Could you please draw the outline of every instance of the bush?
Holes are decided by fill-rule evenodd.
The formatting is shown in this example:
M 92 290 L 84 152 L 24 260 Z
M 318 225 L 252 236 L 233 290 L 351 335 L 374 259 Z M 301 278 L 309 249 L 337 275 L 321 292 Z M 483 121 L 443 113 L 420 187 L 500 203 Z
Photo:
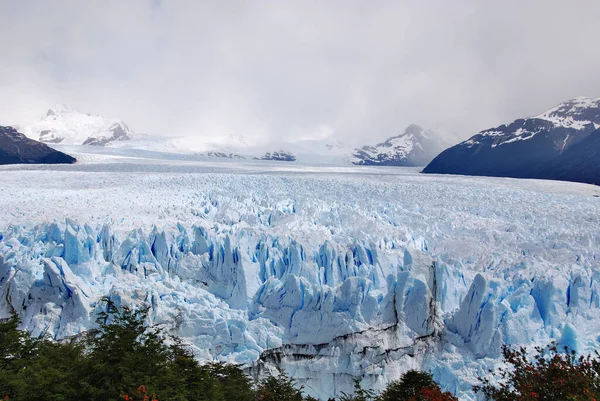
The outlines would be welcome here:
M 111 301 L 106 301 L 107 311 L 100 313 L 97 320 L 98 328 L 89 332 L 84 342 L 86 350 L 86 359 L 88 363 L 85 380 L 87 384 L 87 400 L 95 401 L 116 400 L 123 394 L 134 394 L 141 384 L 154 385 L 162 381 L 166 391 L 171 386 L 179 387 L 179 381 L 164 383 L 164 377 L 171 377 L 167 371 L 174 366 L 170 363 L 172 350 L 163 341 L 167 338 L 155 327 L 146 327 L 145 322 L 148 313 L 148 309 L 133 310 L 127 307 L 117 308 Z M 149 391 L 156 392 L 154 388 L 150 386 Z
M 351 396 L 345 393 L 342 393 L 342 398 L 341 396 L 340 401 L 367 401 L 374 400 L 376 396 L 372 390 L 363 389 L 361 385 L 359 379 L 354 379 L 354 392 Z
M 147 391 L 146 387 L 142 384 L 141 386 L 137 388 L 135 392 L 133 392 L 130 396 L 129 394 L 125 394 L 121 396 L 123 400 L 128 401 L 158 401 L 155 395 L 150 396 Z
M 302 401 L 303 399 L 301 389 L 296 388 L 295 380 L 291 378 L 284 372 L 280 370 L 278 376 L 273 376 L 271 375 L 265 378 L 260 381 L 257 390 L 257 400 L 262 401 Z
M 37 344 L 31 340 L 28 333 L 18 330 L 19 319 L 15 314 L 0 325 L 0 396 L 7 396 L 13 398 L 21 385 L 20 380 L 23 373 L 27 366 L 26 362 L 36 355 L 37 351 Z
M 458 399 L 448 392 L 443 392 L 437 384 L 430 387 L 425 387 L 417 391 L 417 394 L 409 399 L 409 401 L 458 401 Z
M 438 384 L 433 379 L 432 375 L 426 372 L 411 370 L 403 375 L 400 379 L 390 383 L 377 399 L 377 401 L 452 401 L 457 399 L 447 392 L 442 392 Z
M 0 323 L 0 398 L 7 396 L 10 400 L 23 401 L 57 401 L 80 400 L 103 401 L 141 400 L 182 401 L 255 401 L 254 383 L 238 366 L 219 363 L 200 365 L 180 339 L 166 335 L 157 328 L 145 325 L 148 309 L 117 308 L 106 300 L 106 312 L 99 314 L 98 328 L 89 332 L 80 341 L 58 342 L 33 338 L 25 331 L 18 330 L 19 319 L 15 316 Z
M 565 347 L 565 352 L 559 352 L 554 344 L 543 348 L 535 347 L 535 354 L 531 357 L 525 348 L 514 350 L 506 346 L 503 347 L 503 358 L 508 367 L 498 369 L 496 376 L 498 383 L 494 384 L 487 378 L 479 378 L 482 384 L 474 387 L 475 391 L 484 394 L 488 399 L 500 401 L 529 400 L 552 401 L 556 400 L 585 401 L 600 400 L 600 361 L 596 352 L 595 357 L 587 356 L 581 356 L 577 357 L 575 352 Z

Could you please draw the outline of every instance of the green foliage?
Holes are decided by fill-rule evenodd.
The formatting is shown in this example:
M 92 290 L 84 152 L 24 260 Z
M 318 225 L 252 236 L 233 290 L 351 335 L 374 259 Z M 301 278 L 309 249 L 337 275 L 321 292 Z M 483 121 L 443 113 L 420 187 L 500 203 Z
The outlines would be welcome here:
M 508 367 L 499 369 L 496 374 L 497 384 L 493 383 L 489 378 L 479 378 L 483 384 L 474 387 L 474 391 L 483 393 L 488 399 L 500 401 L 525 400 L 556 400 L 585 401 L 600 400 L 600 361 L 598 353 L 593 357 L 589 355 L 577 357 L 576 353 L 565 348 L 565 352 L 559 352 L 554 344 L 543 348 L 536 346 L 534 355 L 530 356 L 525 348 L 514 350 L 507 346 L 503 347 L 503 357 Z
M 105 299 L 106 310 L 98 315 L 97 328 L 86 334 L 82 339 L 59 343 L 43 339 L 34 339 L 25 331 L 18 330 L 19 320 L 16 316 L 0 323 L 0 400 L 7 395 L 11 401 L 68 401 L 75 400 L 98 401 L 153 401 L 252 401 L 263 400 L 292 401 L 315 400 L 311 398 L 304 398 L 292 379 L 283 372 L 263 379 L 256 385 L 239 366 L 222 363 L 199 364 L 192 353 L 179 338 L 166 335 L 159 328 L 146 325 L 148 309 L 117 308 Z
M 413 370 L 407 372 L 398 380 L 391 382 L 378 398 L 378 401 L 404 401 L 416 396 L 424 388 L 428 388 L 437 386 L 433 379 L 432 375 L 426 372 L 422 372 Z
M 74 342 L 61 344 L 43 340 L 37 341 L 36 353 L 30 356 L 25 368 L 19 376 L 18 394 L 13 398 L 27 400 L 39 400 L 60 401 L 73 400 L 82 396 L 81 387 L 84 373 L 87 368 L 86 362 L 82 357 L 82 345 Z
M 19 322 L 18 317 L 14 315 L 0 325 L 0 394 L 4 395 L 13 396 L 21 385 L 20 379 L 27 366 L 26 361 L 30 360 L 36 353 L 36 344 L 30 338 L 28 333 L 17 330 Z
M 295 380 L 291 378 L 284 372 L 280 370 L 278 376 L 273 376 L 271 375 L 261 380 L 258 385 L 256 399 L 260 401 L 303 401 L 301 390 L 296 387 Z
M 87 389 L 87 399 L 94 401 L 115 401 L 120 399 L 122 394 L 133 393 L 143 383 L 153 384 L 166 376 L 169 368 L 169 350 L 160 331 L 153 327 L 146 327 L 144 323 L 149 309 L 132 310 L 126 307 L 118 308 L 111 302 L 107 301 L 107 310 L 99 314 L 97 321 L 98 328 L 89 332 L 85 341 L 89 367 L 86 381 L 89 385 Z
M 354 379 L 354 393 L 351 395 L 342 392 L 342 397 L 341 395 L 340 401 L 370 401 L 375 399 L 376 395 L 372 390 L 363 389 L 360 383 L 360 379 Z
M 434 381 L 432 375 L 426 372 L 412 370 L 407 372 L 398 380 L 391 382 L 383 392 L 377 397 L 377 401 L 459 401 L 451 393 L 442 391 L 438 384 Z
M 221 363 L 210 363 L 202 367 L 209 377 L 214 378 L 218 389 L 217 393 L 222 395 L 222 398 L 208 398 L 209 400 L 240 401 L 254 401 L 256 397 L 253 389 L 254 385 L 253 381 L 241 370 L 239 366 Z

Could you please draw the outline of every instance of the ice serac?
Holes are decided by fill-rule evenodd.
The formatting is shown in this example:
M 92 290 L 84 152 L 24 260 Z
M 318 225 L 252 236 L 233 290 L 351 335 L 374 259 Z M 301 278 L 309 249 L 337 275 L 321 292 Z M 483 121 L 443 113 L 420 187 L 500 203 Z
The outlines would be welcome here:
M 422 237 L 408 235 L 404 238 L 357 237 L 346 240 L 283 237 L 250 231 L 223 230 L 219 225 L 206 224 L 124 229 L 113 223 L 92 224 L 69 220 L 59 223 L 7 227 L 0 235 L 0 315 L 4 318 L 15 311 L 23 317 L 23 325 L 37 335 L 46 335 L 56 339 L 71 337 L 93 327 L 99 301 L 106 296 L 118 305 L 149 305 L 151 322 L 163 324 L 190 343 L 199 359 L 227 361 L 244 364 L 248 372 L 258 376 L 281 366 L 305 386 L 306 391 L 324 400 L 351 391 L 354 377 L 374 389 L 380 389 L 409 369 L 427 369 L 444 387 L 467 399 L 472 398 L 471 386 L 475 377 L 496 365 L 502 344 L 522 345 L 547 343 L 553 339 L 582 351 L 598 348 L 600 272 L 596 255 L 580 255 L 562 269 L 549 268 L 547 262 L 525 257 L 513 265 L 501 260 L 478 272 L 468 269 L 469 261 L 434 252 Z
M 422 172 L 431 173 L 473 175 L 568 180 L 590 183 L 599 183 L 597 156 L 600 154 L 600 136 L 597 131 L 600 127 L 600 98 L 588 98 L 582 97 L 569 100 L 558 105 L 537 116 L 519 119 L 507 124 L 485 130 L 467 140 L 447 149 L 430 162 Z

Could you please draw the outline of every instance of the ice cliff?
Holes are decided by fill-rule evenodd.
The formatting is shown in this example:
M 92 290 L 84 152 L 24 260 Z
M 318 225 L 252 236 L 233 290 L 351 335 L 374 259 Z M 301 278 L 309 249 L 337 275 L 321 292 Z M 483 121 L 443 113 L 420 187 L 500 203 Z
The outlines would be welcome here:
M 598 348 L 600 319 L 600 254 L 584 251 L 558 269 L 538 257 L 526 258 L 519 265 L 500 260 L 477 271 L 465 267 L 469 261 L 456 260 L 448 254 L 432 252 L 426 240 L 419 236 L 350 238 L 337 242 L 258 234 L 252 231 L 222 229 L 215 225 L 184 225 L 123 230 L 110 223 L 94 225 L 69 220 L 32 226 L 10 226 L 0 233 L 0 317 L 17 312 L 34 335 L 46 335 L 57 339 L 73 336 L 92 327 L 101 297 L 108 297 L 118 304 L 149 304 L 152 322 L 164 325 L 191 343 L 200 359 L 244 363 L 255 376 L 280 365 L 305 385 L 307 391 L 325 399 L 351 389 L 353 377 L 361 377 L 364 384 L 378 389 L 410 368 L 429 369 L 444 387 L 470 399 L 470 385 L 496 363 L 502 344 L 544 344 L 553 339 L 581 351 Z M 599 249 L 600 241 L 596 235 L 586 238 L 591 249 Z M 293 206 L 280 210 L 281 214 L 294 213 Z

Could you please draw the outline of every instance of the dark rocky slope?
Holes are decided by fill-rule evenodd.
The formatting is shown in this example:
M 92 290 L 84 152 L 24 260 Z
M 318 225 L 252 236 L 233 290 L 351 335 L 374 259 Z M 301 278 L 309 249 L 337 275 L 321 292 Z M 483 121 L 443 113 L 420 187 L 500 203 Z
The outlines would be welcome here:
M 51 148 L 45 144 L 28 138 L 11 127 L 0 126 L 0 164 L 68 164 L 76 162 L 75 158 Z
M 576 181 L 591 182 L 598 179 L 592 173 L 594 161 L 593 155 L 598 155 L 597 140 L 590 139 L 592 135 L 600 126 L 600 99 L 584 98 L 576 98 L 565 102 L 535 117 L 516 120 L 512 123 L 483 131 L 467 140 L 444 151 L 429 163 L 423 172 L 428 173 L 453 174 L 526 178 L 570 179 L 579 176 Z

